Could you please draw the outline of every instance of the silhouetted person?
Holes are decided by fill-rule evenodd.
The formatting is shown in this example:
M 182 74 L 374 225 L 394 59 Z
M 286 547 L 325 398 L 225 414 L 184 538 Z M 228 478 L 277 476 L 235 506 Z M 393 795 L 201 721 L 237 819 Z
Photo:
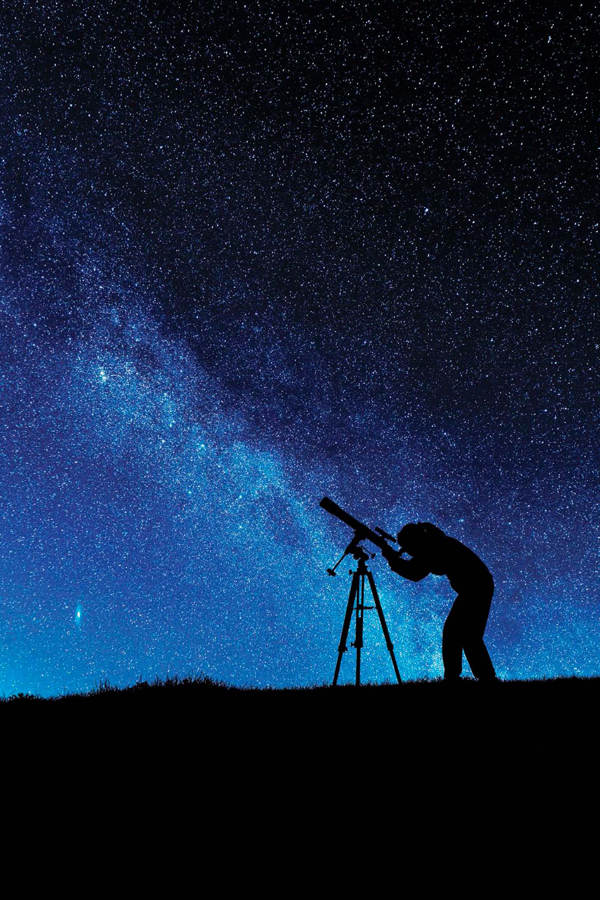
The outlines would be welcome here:
M 444 667 L 444 678 L 449 681 L 458 681 L 462 670 L 462 655 L 463 649 L 473 675 L 480 681 L 492 681 L 496 679 L 495 671 L 483 639 L 494 589 L 493 579 L 488 569 L 475 553 L 459 541 L 446 535 L 442 530 L 429 523 L 412 523 L 404 526 L 398 534 L 399 552 L 389 548 L 382 551 L 392 570 L 415 583 L 430 574 L 447 576 L 451 586 L 458 594 L 443 627 L 442 652 Z M 400 554 L 404 551 L 410 555 L 411 559 L 403 559 Z

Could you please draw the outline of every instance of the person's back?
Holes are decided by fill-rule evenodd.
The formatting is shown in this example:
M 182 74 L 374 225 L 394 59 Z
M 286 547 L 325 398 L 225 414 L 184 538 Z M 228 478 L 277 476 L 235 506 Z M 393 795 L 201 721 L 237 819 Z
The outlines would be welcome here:
M 478 556 L 469 548 L 456 539 L 445 535 L 433 542 L 431 546 L 416 554 L 417 559 L 422 560 L 432 574 L 447 576 L 451 586 L 458 594 L 465 593 L 482 588 L 493 582 L 491 574 L 486 566 Z

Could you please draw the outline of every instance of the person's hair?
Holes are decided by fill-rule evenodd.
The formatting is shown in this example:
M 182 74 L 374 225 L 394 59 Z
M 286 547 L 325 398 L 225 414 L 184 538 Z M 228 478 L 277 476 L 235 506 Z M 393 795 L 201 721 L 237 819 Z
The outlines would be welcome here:
M 398 535 L 398 542 L 401 548 L 406 550 L 411 556 L 431 547 L 436 541 L 445 536 L 443 531 L 439 528 L 431 523 L 409 523 L 402 528 Z

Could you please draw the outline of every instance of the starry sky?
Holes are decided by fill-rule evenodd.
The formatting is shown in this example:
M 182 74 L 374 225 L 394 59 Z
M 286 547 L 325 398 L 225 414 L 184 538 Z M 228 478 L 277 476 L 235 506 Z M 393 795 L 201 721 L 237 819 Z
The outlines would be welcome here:
M 502 679 L 600 674 L 598 549 L 600 308 L 597 303 L 599 102 L 597 85 L 599 14 L 592 4 L 348 0 L 333 2 L 90 0 L 8 1 L 0 14 L 0 692 L 47 695 L 171 676 L 206 675 L 238 685 L 304 686 L 331 682 L 350 582 L 345 562 L 334 580 L 327 575 L 352 533 L 317 505 L 325 494 L 370 525 L 396 532 L 406 521 L 431 521 L 473 548 L 491 568 L 497 586 L 485 640 Z M 445 578 L 404 582 L 378 557 L 371 562 L 403 679 L 441 676 L 441 629 L 454 595 Z M 374 617 L 366 624 L 363 679 L 380 681 L 395 678 L 379 626 Z M 340 681 L 354 680 L 354 654 L 345 655 Z

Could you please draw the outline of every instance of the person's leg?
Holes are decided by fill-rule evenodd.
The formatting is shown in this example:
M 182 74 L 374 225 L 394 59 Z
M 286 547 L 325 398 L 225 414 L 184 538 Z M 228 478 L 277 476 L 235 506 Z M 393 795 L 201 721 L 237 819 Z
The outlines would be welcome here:
M 465 618 L 462 639 L 462 643 L 465 655 L 474 677 L 481 681 L 489 681 L 496 680 L 496 675 L 494 667 L 483 639 L 491 602 L 491 595 L 479 594 L 476 598 L 472 598 L 469 607 L 469 615 Z
M 461 604 L 458 604 L 458 596 L 444 624 L 442 639 L 442 654 L 444 666 L 444 679 L 448 681 L 457 681 L 460 677 L 462 669 L 462 626 Z
M 466 658 L 473 674 L 480 681 L 489 681 L 496 680 L 496 674 L 490 657 L 482 636 L 476 635 L 469 635 L 464 638 L 463 646 Z

